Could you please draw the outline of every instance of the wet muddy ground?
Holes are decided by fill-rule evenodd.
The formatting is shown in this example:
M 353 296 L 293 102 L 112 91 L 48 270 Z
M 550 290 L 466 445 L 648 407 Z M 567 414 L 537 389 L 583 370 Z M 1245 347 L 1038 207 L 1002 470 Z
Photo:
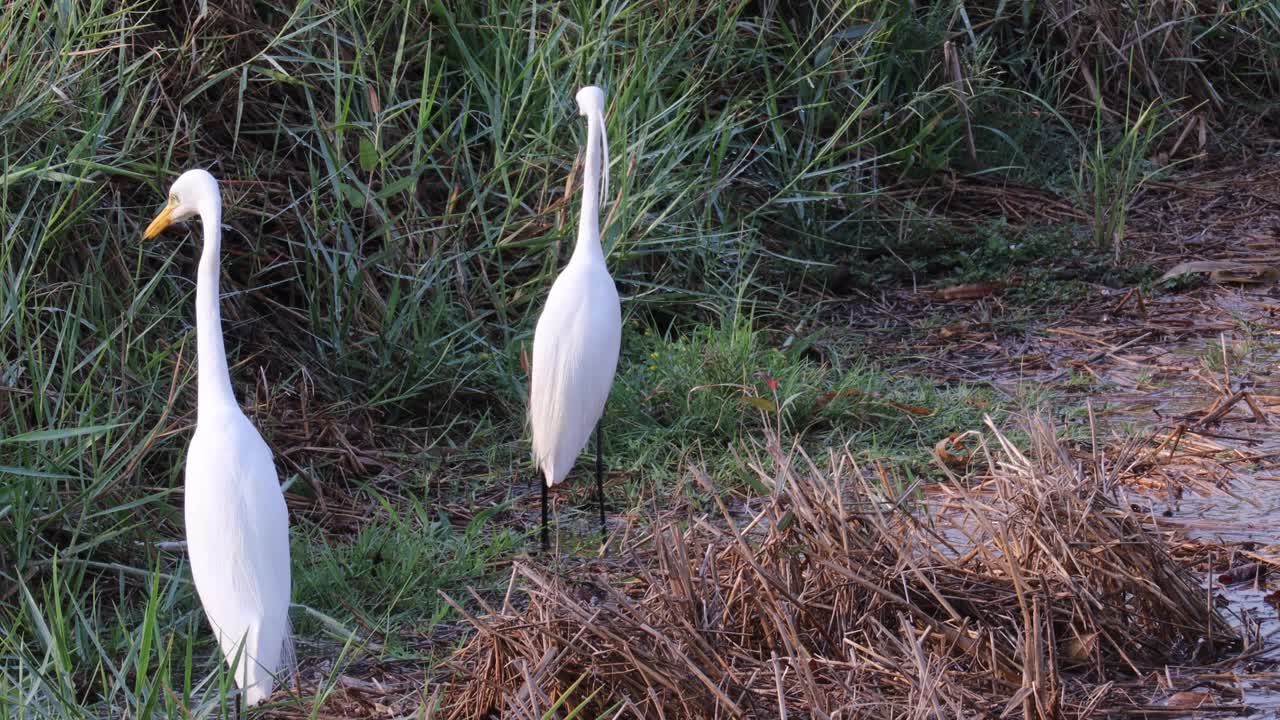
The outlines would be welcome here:
M 1193 272 L 1150 289 L 1091 285 L 1085 295 L 1032 311 L 1014 306 L 999 289 L 966 300 L 945 301 L 946 292 L 884 293 L 870 300 L 857 322 L 888 355 L 911 358 L 904 372 L 933 374 L 941 381 L 984 382 L 1011 397 L 1026 397 L 1028 388 L 1045 389 L 1062 404 L 1049 410 L 1062 422 L 1076 425 L 1087 452 L 1105 452 L 1127 466 L 1120 491 L 1133 508 L 1147 516 L 1151 526 L 1168 533 L 1179 557 L 1203 580 L 1206 602 L 1215 602 L 1247 638 L 1245 651 L 1223 662 L 1219 676 L 1180 677 L 1175 667 L 1153 679 L 1168 710 L 1162 717 L 1280 717 L 1280 409 L 1280 287 L 1274 281 L 1280 261 L 1280 168 L 1264 165 L 1245 172 L 1206 173 L 1147 198 L 1138 216 L 1148 227 L 1133 238 L 1144 258 L 1162 271 L 1187 263 L 1220 262 L 1217 272 Z

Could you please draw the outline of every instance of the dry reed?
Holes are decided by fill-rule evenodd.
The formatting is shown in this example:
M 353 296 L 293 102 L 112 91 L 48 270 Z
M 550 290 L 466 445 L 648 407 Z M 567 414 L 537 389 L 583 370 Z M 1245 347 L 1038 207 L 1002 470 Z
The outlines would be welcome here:
M 754 511 L 736 511 L 717 498 L 717 513 L 685 524 L 655 521 L 648 540 L 617 561 L 588 563 L 553 572 L 532 561 L 515 562 L 509 592 L 500 607 L 464 614 L 477 632 L 443 668 L 440 717 L 833 718 L 1074 718 L 1144 706 L 1149 701 L 1136 678 L 1165 664 L 1206 662 L 1239 641 L 1234 631 L 1208 602 L 1199 584 L 1172 560 L 1162 540 L 1110 495 L 1117 468 L 1100 459 L 1079 460 L 1062 447 L 1046 421 L 1032 419 L 1025 453 L 992 425 L 979 452 L 987 467 L 979 483 L 889 489 L 867 478 L 846 448 L 820 466 L 798 449 L 785 454 L 774 441 L 753 452 L 747 463 L 771 493 Z M 709 478 L 693 470 L 708 491 Z

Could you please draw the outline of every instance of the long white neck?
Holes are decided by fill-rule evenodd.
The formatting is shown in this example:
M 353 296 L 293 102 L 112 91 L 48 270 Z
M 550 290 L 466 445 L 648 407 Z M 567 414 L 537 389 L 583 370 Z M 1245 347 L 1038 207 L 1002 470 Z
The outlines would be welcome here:
M 577 241 L 571 262 L 587 262 L 604 264 L 604 256 L 600 239 L 599 223 L 602 171 L 602 155 L 607 159 L 607 139 L 604 132 L 604 118 L 599 112 L 592 112 L 586 115 L 588 128 L 585 158 L 584 181 L 580 221 L 578 229 Z M 607 168 L 603 168 L 603 172 L 607 173 Z M 605 184 L 607 189 L 607 174 Z
M 220 246 L 221 234 L 220 222 L 221 214 L 220 200 L 216 197 L 201 206 L 199 212 L 203 227 L 203 247 L 197 275 L 196 312 L 198 367 L 198 415 L 206 415 L 208 411 L 237 405 L 230 381 L 223 339 L 219 305 Z

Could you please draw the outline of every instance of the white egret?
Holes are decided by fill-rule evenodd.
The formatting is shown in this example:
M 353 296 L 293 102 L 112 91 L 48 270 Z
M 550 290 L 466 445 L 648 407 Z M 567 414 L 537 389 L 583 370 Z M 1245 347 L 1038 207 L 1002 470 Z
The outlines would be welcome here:
M 275 678 L 293 658 L 288 616 L 291 590 L 288 514 L 269 447 L 239 407 L 231 385 L 220 322 L 219 297 L 221 200 L 217 182 L 207 171 L 196 169 L 185 172 L 172 185 L 167 204 L 145 230 L 144 239 L 152 239 L 171 224 L 198 214 L 203 226 L 203 247 L 197 273 L 196 322 L 198 372 L 197 425 L 187 453 L 185 471 L 185 518 L 187 545 L 196 590 L 227 662 L 235 669 L 235 680 L 250 706 L 270 696 Z
M 613 381 L 620 350 L 621 314 L 617 290 L 607 268 L 599 234 L 599 210 L 602 184 L 607 195 L 608 146 L 604 120 L 604 91 L 589 85 L 579 90 L 576 96 L 580 114 L 587 119 L 587 139 L 581 214 L 574 254 L 554 282 L 535 330 L 531 368 L 530 416 L 533 460 L 542 473 L 542 549 L 549 548 L 547 498 L 548 488 L 563 481 L 595 428 L 597 493 L 602 536 L 605 528 L 600 420 Z

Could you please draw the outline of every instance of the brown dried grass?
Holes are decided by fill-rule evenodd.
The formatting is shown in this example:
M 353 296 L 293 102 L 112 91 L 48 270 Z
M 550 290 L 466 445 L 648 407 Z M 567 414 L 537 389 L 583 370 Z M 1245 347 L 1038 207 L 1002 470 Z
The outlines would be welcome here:
M 1239 642 L 1232 628 L 1207 601 L 1197 582 L 1171 559 L 1163 540 L 1115 500 L 1110 491 L 1119 468 L 1102 459 L 1079 461 L 1062 448 L 1046 421 L 1031 420 L 1026 454 L 992 425 L 981 446 L 988 470 L 980 484 L 888 489 L 868 480 L 846 447 L 820 466 L 799 449 L 784 453 L 775 441 L 754 452 L 747 464 L 771 493 L 756 511 L 734 512 L 719 498 L 717 518 L 699 517 L 686 527 L 667 521 L 655 522 L 648 541 L 618 561 L 551 571 L 530 560 L 514 563 L 510 590 L 501 606 L 466 615 L 476 634 L 442 669 L 439 717 L 834 718 L 1072 718 L 1146 705 L 1145 694 L 1124 684 L 1143 672 L 1172 663 L 1204 662 Z M 694 471 L 708 491 L 711 480 Z
M 1154 0 L 1143 3 L 1117 3 L 1104 0 L 1055 0 L 1041 4 L 1042 18 L 1076 67 L 1076 79 L 1086 86 L 1090 101 L 1115 109 L 1141 97 L 1140 102 L 1188 100 L 1190 105 L 1205 102 L 1214 114 L 1226 114 L 1241 97 L 1266 97 L 1266 86 L 1273 81 L 1278 67 L 1274 51 L 1278 41 L 1276 21 L 1260 8 L 1238 9 L 1210 0 Z

